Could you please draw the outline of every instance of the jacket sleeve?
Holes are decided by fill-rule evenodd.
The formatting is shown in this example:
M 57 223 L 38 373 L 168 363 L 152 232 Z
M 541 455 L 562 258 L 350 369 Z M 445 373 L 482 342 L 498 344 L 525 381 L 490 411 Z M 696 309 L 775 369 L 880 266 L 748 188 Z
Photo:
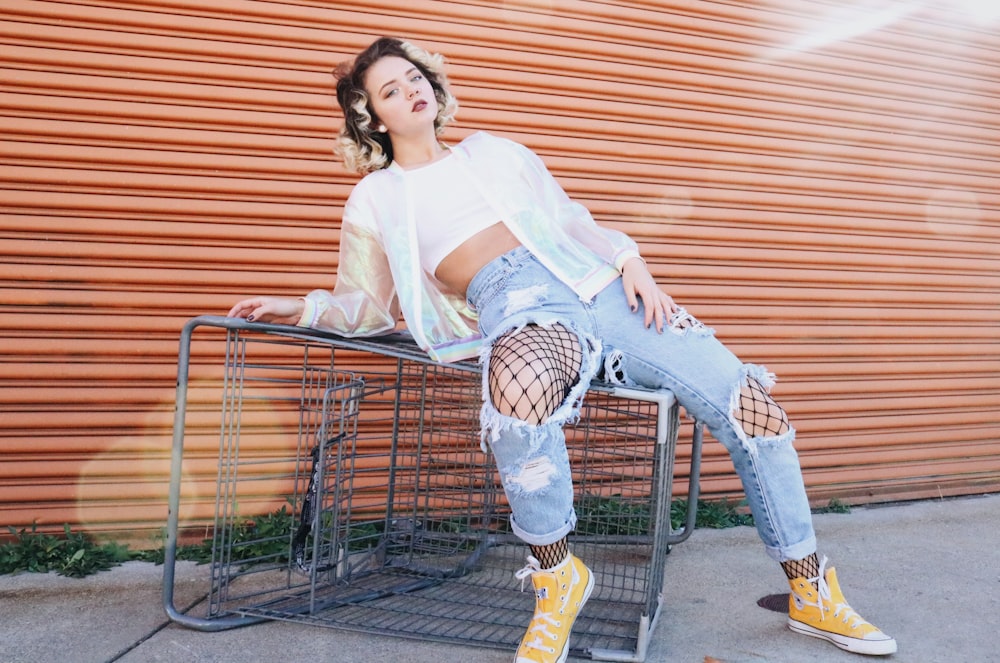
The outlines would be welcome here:
M 528 178 L 536 192 L 552 208 L 553 214 L 565 231 L 620 271 L 629 259 L 640 256 L 637 244 L 631 237 L 619 231 L 598 225 L 587 208 L 569 197 L 538 155 L 526 147 L 521 146 L 528 170 Z
M 314 290 L 305 297 L 305 309 L 298 325 L 330 331 L 347 336 L 370 336 L 394 331 L 400 313 L 397 294 L 386 254 L 379 239 L 373 231 L 350 222 L 345 214 L 340 243 L 340 257 L 336 284 L 333 290 Z

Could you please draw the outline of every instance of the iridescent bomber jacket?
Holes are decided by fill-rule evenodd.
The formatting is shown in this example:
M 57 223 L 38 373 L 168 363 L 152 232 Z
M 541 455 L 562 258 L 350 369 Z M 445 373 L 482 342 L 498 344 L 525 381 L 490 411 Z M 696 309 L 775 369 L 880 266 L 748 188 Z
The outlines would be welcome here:
M 483 340 L 478 329 L 476 313 L 461 295 L 455 293 L 422 268 L 418 246 L 413 196 L 402 168 L 394 163 L 387 168 L 370 173 L 355 186 L 345 206 L 340 243 L 340 261 L 334 290 L 314 290 L 304 298 L 306 306 L 299 325 L 330 331 L 345 336 L 373 336 L 395 331 L 400 314 L 415 342 L 435 361 L 450 362 L 477 356 Z M 528 148 L 507 139 L 479 131 L 452 147 L 453 157 L 460 159 L 467 182 L 454 182 L 454 187 L 471 186 L 478 191 L 519 241 L 584 301 L 588 301 L 619 276 L 626 260 L 639 255 L 635 242 L 623 233 L 599 226 L 585 207 L 570 200 L 539 157 Z

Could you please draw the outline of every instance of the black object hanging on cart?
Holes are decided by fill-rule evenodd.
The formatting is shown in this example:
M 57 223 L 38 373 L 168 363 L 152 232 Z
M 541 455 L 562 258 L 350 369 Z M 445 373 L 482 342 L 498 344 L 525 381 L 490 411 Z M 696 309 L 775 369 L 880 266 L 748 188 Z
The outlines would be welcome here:
M 304 497 L 299 519 L 299 525 L 292 541 L 292 556 L 298 568 L 305 573 L 322 572 L 332 569 L 334 564 L 328 564 L 318 568 L 314 568 L 311 562 L 307 562 L 305 556 L 305 545 L 309 536 L 312 532 L 317 506 L 319 500 L 321 464 L 320 453 L 321 447 L 332 448 L 343 440 L 346 434 L 342 433 L 327 441 L 325 445 L 318 443 L 313 447 L 310 454 L 311 468 L 309 482 Z

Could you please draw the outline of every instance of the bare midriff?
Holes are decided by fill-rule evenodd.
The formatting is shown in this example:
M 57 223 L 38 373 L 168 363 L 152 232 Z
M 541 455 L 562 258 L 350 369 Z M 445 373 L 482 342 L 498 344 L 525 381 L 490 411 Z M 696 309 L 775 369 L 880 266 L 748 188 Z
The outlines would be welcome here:
M 487 263 L 521 245 L 504 223 L 499 222 L 474 235 L 461 244 L 440 262 L 435 272 L 437 279 L 456 292 L 464 295 L 472 279 Z

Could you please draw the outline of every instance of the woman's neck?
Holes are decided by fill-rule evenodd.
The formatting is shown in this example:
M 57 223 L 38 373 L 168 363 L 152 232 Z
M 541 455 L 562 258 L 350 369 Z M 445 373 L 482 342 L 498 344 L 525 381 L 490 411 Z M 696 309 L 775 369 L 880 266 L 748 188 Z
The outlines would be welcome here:
M 447 148 L 437 140 L 435 135 L 429 139 L 425 138 L 418 140 L 405 140 L 393 137 L 393 153 L 394 161 L 401 167 L 405 169 L 412 168 L 432 163 L 447 153 Z

